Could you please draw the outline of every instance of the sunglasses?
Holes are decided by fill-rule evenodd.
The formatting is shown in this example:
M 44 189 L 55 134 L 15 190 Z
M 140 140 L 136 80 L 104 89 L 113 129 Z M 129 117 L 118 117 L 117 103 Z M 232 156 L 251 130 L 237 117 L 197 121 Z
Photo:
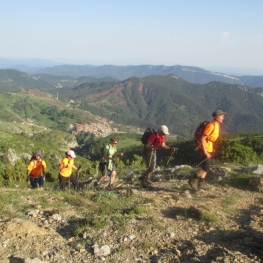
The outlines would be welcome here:
M 111 144 L 117 144 L 119 142 L 114 142 Z

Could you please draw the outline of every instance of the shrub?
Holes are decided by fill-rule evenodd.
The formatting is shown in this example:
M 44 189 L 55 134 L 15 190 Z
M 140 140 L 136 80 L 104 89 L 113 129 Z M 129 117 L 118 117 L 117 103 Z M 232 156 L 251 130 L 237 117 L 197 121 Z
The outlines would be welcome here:
M 251 147 L 242 145 L 242 144 L 235 142 L 234 143 L 230 143 L 226 148 L 222 150 L 221 155 L 221 161 L 229 162 L 233 162 L 245 164 L 253 163 L 259 161 L 258 158 L 257 154 L 255 153 Z

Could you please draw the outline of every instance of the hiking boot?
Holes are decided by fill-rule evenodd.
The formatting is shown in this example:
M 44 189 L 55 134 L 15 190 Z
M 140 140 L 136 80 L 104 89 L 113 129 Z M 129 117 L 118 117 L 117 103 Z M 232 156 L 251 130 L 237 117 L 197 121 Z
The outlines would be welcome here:
M 198 190 L 199 183 L 198 185 L 198 179 L 190 178 L 188 181 L 188 183 L 191 187 L 192 189 L 197 190 Z
M 209 187 L 205 182 L 204 180 L 201 181 L 200 179 L 198 186 L 198 190 L 203 189 L 204 190 L 208 190 L 209 188 Z
M 147 175 L 144 179 L 145 184 L 147 185 L 151 185 L 152 183 L 152 182 Z
M 94 187 L 98 190 L 100 190 L 100 186 L 97 181 L 94 183 Z
M 113 184 L 109 184 L 107 187 L 107 188 L 109 191 L 113 190 Z
M 142 188 L 147 188 L 147 185 L 145 181 L 145 177 L 143 176 L 141 176 L 138 178 L 140 182 Z

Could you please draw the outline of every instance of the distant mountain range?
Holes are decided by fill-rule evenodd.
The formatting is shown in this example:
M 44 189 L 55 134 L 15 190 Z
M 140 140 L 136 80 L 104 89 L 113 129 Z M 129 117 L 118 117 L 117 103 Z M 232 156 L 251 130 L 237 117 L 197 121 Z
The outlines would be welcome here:
M 98 78 L 110 77 L 116 79 L 120 80 L 124 80 L 131 77 L 144 77 L 152 75 L 165 75 L 174 74 L 190 82 L 200 84 L 205 84 L 214 81 L 222 82 L 230 84 L 248 85 L 252 87 L 263 87 L 263 76 L 242 76 L 244 77 L 235 76 L 214 72 L 208 71 L 197 67 L 179 66 L 181 65 L 171 66 L 162 66 L 164 65 L 156 66 L 151 65 L 131 66 L 115 66 L 111 65 L 97 66 L 86 65 L 82 66 L 76 65 L 60 65 L 39 70 L 38 73 L 42 73 L 60 76 L 70 76 L 76 78 L 83 76 L 90 76 Z
M 81 109 L 89 111 L 94 114 L 114 120 L 116 123 L 120 123 L 137 127 L 157 126 L 163 124 L 167 124 L 173 133 L 185 138 L 191 137 L 198 123 L 203 120 L 211 120 L 213 111 L 217 109 L 221 109 L 228 112 L 225 122 L 223 126 L 223 130 L 233 133 L 238 132 L 261 132 L 263 128 L 263 98 L 257 89 L 250 88 L 234 84 L 227 84 L 220 82 L 211 82 L 203 85 L 190 83 L 173 74 L 165 76 L 155 75 L 142 78 L 135 77 L 116 83 L 103 82 L 91 83 L 84 83 L 77 87 L 60 89 L 60 96 L 64 99 L 72 99 L 78 104 Z
M 117 123 L 143 128 L 147 126 L 157 126 L 163 124 L 167 124 L 173 133 L 185 138 L 191 137 L 196 126 L 200 121 L 212 119 L 211 114 L 215 109 L 221 109 L 228 112 L 223 128 L 226 132 L 261 132 L 263 129 L 263 88 L 253 88 L 239 84 L 229 84 L 222 82 L 210 82 L 206 84 L 198 84 L 189 82 L 174 74 L 170 74 L 165 76 L 159 75 L 153 75 L 141 78 L 137 77 L 133 77 L 122 81 L 110 78 L 80 77 L 76 78 L 65 76 L 57 76 L 45 74 L 30 75 L 13 69 L 7 70 L 0 70 L 0 92 L 20 92 L 26 89 L 37 89 L 54 95 L 67 102 L 72 101 L 75 108 L 90 112 L 95 115 L 102 116 Z M 252 80 L 248 76 L 246 80 Z
M 105 78 L 109 78 L 119 80 L 124 80 L 133 77 L 144 77 L 152 75 L 165 75 L 174 74 L 190 82 L 200 84 L 205 84 L 213 81 L 217 81 L 232 84 L 246 85 L 252 87 L 263 87 L 263 69 L 253 69 L 218 67 L 211 68 L 215 71 L 206 70 L 198 67 L 184 66 L 179 65 L 171 66 L 157 65 L 159 66 L 151 65 L 121 66 L 107 65 L 100 66 L 88 65 L 62 65 L 53 61 L 37 59 L 26 59 L 20 60 L 0 58 L 0 69 L 16 69 L 31 75 L 36 74 L 44 74 L 74 78 L 87 77 L 94 77 L 98 79 Z M 221 71 L 232 72 L 232 74 L 220 73 Z M 242 74 L 242 72 L 250 72 L 251 74 Z M 256 77 L 254 73 L 259 73 Z

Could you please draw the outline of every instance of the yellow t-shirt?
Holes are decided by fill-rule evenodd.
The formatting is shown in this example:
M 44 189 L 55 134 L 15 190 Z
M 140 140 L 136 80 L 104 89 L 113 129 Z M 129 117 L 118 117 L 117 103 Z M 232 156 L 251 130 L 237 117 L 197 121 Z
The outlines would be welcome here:
M 214 142 L 218 139 L 219 135 L 220 129 L 219 123 L 217 121 L 213 121 L 206 125 L 203 135 L 207 136 L 207 140 L 205 142 L 204 146 L 207 152 L 212 153 L 214 149 L 213 144 L 214 146 Z
M 72 173 L 72 168 L 74 164 L 74 159 L 73 159 L 69 161 L 68 158 L 64 158 L 61 163 L 60 166 L 60 170 L 64 168 L 67 167 L 63 172 L 60 171 L 60 174 L 64 177 L 69 177 Z
M 30 175 L 34 178 L 38 178 L 43 172 L 46 168 L 46 162 L 43 160 L 32 160 L 29 164 L 27 170 L 30 171 Z

